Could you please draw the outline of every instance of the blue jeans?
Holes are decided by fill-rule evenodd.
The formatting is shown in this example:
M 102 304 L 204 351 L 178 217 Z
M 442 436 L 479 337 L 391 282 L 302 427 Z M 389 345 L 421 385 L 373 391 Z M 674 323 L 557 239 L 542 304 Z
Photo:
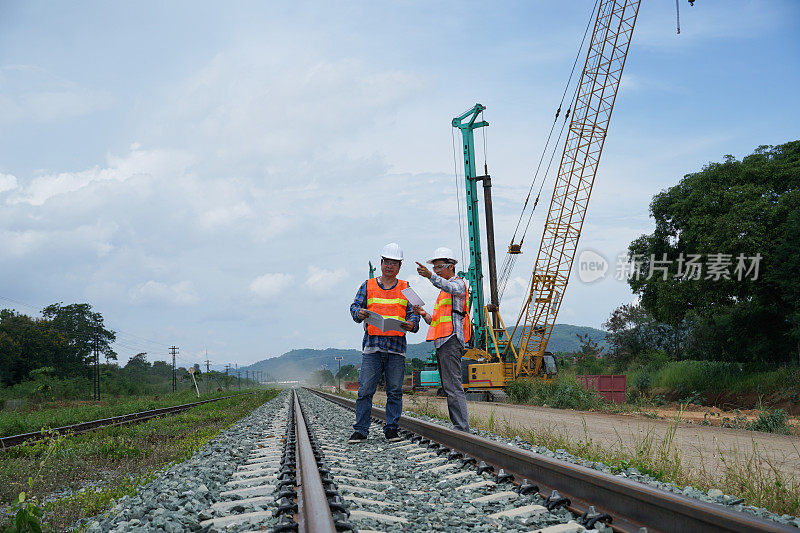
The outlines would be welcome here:
M 405 366 L 405 356 L 383 352 L 363 354 L 359 378 L 358 396 L 356 402 L 356 421 L 353 426 L 354 430 L 366 436 L 368 432 L 371 420 L 372 399 L 377 387 L 379 379 L 383 374 L 386 387 L 387 400 L 386 405 L 386 423 L 383 430 L 398 429 L 398 421 L 402 411 L 402 388 Z

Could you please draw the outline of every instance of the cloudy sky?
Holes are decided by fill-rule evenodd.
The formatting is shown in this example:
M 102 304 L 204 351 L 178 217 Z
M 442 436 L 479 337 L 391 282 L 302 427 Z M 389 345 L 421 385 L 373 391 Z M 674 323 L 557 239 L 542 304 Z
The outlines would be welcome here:
M 0 305 L 31 314 L 53 302 L 89 302 L 119 335 L 120 362 L 143 350 L 150 360 L 166 358 L 169 345 L 179 346 L 182 362 L 233 363 L 246 364 L 296 348 L 359 347 L 362 332 L 347 313 L 353 297 L 385 242 L 400 242 L 408 259 L 426 259 L 437 246 L 447 245 L 461 253 L 450 119 L 478 102 L 487 106 L 486 154 L 494 188 L 497 241 L 501 251 L 507 246 L 594 1 L 456 2 L 29 2 L 0 0 Z M 796 94 L 800 79 L 800 4 L 793 0 L 698 0 L 693 8 L 681 0 L 681 35 L 676 35 L 674 2 L 644 0 L 579 248 L 593 249 L 613 262 L 631 240 L 652 228 L 647 209 L 651 196 L 727 153 L 740 158 L 759 146 L 797 139 L 800 116 Z M 570 283 L 558 321 L 600 327 L 614 307 L 633 300 L 626 284 L 610 277 L 592 284 Z M 515 320 L 536 253 L 545 209 L 540 207 L 502 304 L 507 323 Z M 401 274 L 429 301 L 436 294 L 406 261 Z

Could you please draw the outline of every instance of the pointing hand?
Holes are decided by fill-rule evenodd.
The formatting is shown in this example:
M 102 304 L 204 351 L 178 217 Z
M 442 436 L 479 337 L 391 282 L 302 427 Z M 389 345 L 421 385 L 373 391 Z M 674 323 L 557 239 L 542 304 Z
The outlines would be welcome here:
M 426 267 L 417 261 L 416 264 L 418 265 L 417 270 L 418 274 L 423 277 L 430 279 L 432 275 L 431 271 Z

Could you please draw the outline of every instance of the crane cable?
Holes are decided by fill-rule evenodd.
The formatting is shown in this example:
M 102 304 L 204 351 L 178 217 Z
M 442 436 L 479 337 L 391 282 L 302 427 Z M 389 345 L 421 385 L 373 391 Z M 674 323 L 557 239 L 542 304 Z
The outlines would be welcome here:
M 557 109 L 544 147 L 521 211 L 511 241 L 512 246 L 516 239 L 519 228 L 529 203 L 531 194 L 538 179 L 542 164 L 547 154 L 554 129 L 562 110 L 565 98 L 574 75 L 576 67 L 586 40 L 596 10 L 600 0 L 596 0 L 593 7 L 571 69 L 570 74 L 564 88 L 559 105 Z M 534 212 L 538 204 L 543 187 L 552 164 L 556 149 L 558 148 L 563 131 L 571 110 L 575 95 L 573 95 L 566 112 L 558 138 L 553 147 L 546 171 L 542 176 L 538 192 L 531 209 L 530 214 L 520 241 L 521 246 L 527 233 Z M 512 254 L 507 252 L 501 270 L 500 278 L 498 282 L 499 290 L 499 297 L 501 300 L 517 258 L 517 254 Z M 575 92 L 577 95 L 577 86 Z
M 462 224 L 461 199 L 461 189 L 459 185 L 458 173 L 457 156 L 455 141 L 454 128 L 451 128 L 451 134 L 453 151 L 454 173 L 454 179 L 457 197 L 458 217 L 458 222 L 460 241 L 462 265 L 465 265 L 465 255 L 464 251 L 465 247 Z
M 580 45 L 574 60 L 567 83 L 566 83 L 548 135 L 546 143 L 539 160 L 535 173 L 525 200 L 512 238 L 512 242 L 514 241 L 528 203 L 529 203 L 531 193 L 538 178 L 542 163 L 546 155 L 554 129 L 563 107 L 564 100 L 575 71 L 589 28 L 594 17 L 594 13 L 600 0 L 596 0 L 592 10 Z M 539 198 L 534 203 L 534 209 Z

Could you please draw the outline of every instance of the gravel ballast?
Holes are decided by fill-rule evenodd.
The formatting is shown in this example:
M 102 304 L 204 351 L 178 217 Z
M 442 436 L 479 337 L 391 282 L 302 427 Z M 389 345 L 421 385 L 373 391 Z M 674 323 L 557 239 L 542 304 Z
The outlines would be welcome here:
M 283 436 L 290 395 L 288 391 L 282 391 L 277 397 L 257 408 L 231 427 L 221 432 L 186 461 L 172 466 L 161 473 L 154 480 L 139 488 L 135 495 L 121 498 L 108 513 L 89 523 L 86 531 L 93 532 L 124 531 L 163 531 L 172 532 L 212 530 L 200 523 L 222 514 L 212 510 L 212 505 L 225 500 L 220 494 L 227 490 L 226 483 L 230 481 L 239 464 L 244 464 L 250 454 L 267 435 Z M 252 529 L 254 524 L 245 523 L 232 527 L 230 531 Z M 232 512 L 246 512 L 253 509 L 242 507 Z M 258 522 L 270 526 L 275 519 Z
M 604 463 L 591 461 L 571 454 L 562 449 L 551 450 L 543 446 L 536 446 L 520 437 L 515 437 L 511 439 L 483 430 L 473 429 L 473 433 L 482 437 L 540 454 L 547 457 L 561 460 L 625 478 L 667 491 L 687 496 L 691 498 L 724 506 L 737 511 L 748 513 L 757 517 L 800 528 L 800 518 L 787 514 L 779 515 L 763 508 L 745 504 L 742 498 L 732 495 L 724 494 L 720 489 L 711 489 L 707 492 L 690 486 L 683 487 L 667 482 L 663 482 L 641 472 L 635 468 L 629 468 L 622 470 L 616 469 Z M 448 421 L 404 410 L 403 415 L 413 417 L 428 422 L 441 425 L 450 428 L 454 428 L 452 424 Z
M 382 434 L 382 424 L 372 423 L 366 443 L 346 444 L 354 419 L 354 413 L 306 391 L 299 391 L 301 399 L 306 406 L 307 421 L 323 444 L 326 462 L 330 468 L 344 500 L 349 503 L 350 521 L 360 529 L 387 531 L 452 531 L 456 532 L 493 531 L 533 531 L 576 520 L 574 515 L 562 507 L 549 512 L 545 510 L 514 517 L 491 516 L 506 511 L 544 505 L 544 500 L 537 494 L 520 495 L 514 492 L 515 486 L 509 482 L 494 484 L 496 474 L 478 474 L 474 465 L 464 465 L 459 459 L 448 460 L 446 455 L 437 455 L 430 447 L 405 441 L 389 443 Z M 564 531 L 612 531 L 598 523 L 598 529 L 586 530 L 577 524 L 572 524 Z

